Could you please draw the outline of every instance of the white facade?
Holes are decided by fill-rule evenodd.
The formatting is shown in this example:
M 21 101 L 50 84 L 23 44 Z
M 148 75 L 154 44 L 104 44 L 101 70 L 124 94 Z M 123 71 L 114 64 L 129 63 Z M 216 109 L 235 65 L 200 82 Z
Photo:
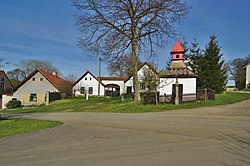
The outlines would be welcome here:
M 102 82 L 104 85 L 113 84 L 118 85 L 120 88 L 120 95 L 125 93 L 126 92 L 125 88 L 126 90 L 125 85 L 125 84 L 123 80 L 102 80 Z
M 151 70 L 147 64 L 144 65 L 138 70 L 137 75 L 138 73 L 138 77 L 139 85 L 141 81 L 142 82 L 144 78 L 144 72 L 148 70 Z M 134 92 L 133 83 L 133 77 L 130 77 L 125 83 L 125 90 L 127 90 L 127 87 L 132 87 L 132 92 Z
M 248 88 L 248 84 L 250 84 L 250 62 L 249 64 L 245 66 L 246 72 L 246 84 L 245 82 L 246 88 Z
M 178 83 L 183 85 L 183 95 L 192 95 L 196 94 L 196 78 L 178 78 Z M 168 95 L 172 95 L 172 92 L 173 84 L 175 84 L 176 80 L 176 78 L 160 78 L 160 83 L 159 88 L 160 96 L 165 94 Z
M 97 97 L 98 93 L 98 85 L 99 83 L 97 79 L 89 72 L 88 72 L 84 74 L 83 77 L 82 76 L 73 87 L 73 92 L 74 90 L 76 95 L 80 95 L 83 94 L 81 95 L 88 93 L 90 95 L 96 95 Z M 104 88 L 103 84 L 100 83 L 100 96 L 104 96 Z
M 2 95 L 2 109 L 5 109 L 6 108 L 6 104 L 11 100 L 12 100 L 17 98 L 12 96 L 6 95 Z

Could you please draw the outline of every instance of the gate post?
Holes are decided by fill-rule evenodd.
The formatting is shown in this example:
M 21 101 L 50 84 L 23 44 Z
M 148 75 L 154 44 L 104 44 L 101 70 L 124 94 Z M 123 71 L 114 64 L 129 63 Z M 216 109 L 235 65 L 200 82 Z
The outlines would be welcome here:
M 46 105 L 49 105 L 49 99 L 50 101 L 49 94 L 50 92 L 48 90 L 46 93 Z
M 176 77 L 175 90 L 175 105 L 179 105 L 179 88 L 178 77 Z

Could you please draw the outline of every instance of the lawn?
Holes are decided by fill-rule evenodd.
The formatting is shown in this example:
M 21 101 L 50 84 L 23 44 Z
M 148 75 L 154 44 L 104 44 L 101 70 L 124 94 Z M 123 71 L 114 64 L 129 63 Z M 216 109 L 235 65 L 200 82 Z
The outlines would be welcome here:
M 141 103 L 133 103 L 132 98 L 130 97 L 125 97 L 125 101 L 121 101 L 120 97 L 115 98 L 95 97 L 89 97 L 89 99 L 87 102 L 84 98 L 80 97 L 73 99 L 66 99 L 53 102 L 48 106 L 44 106 L 44 105 L 31 108 L 17 109 L 9 109 L 1 111 L 3 113 L 21 113 L 44 112 L 59 112 L 57 111 L 66 112 L 117 112 L 132 113 L 155 112 L 167 111 L 177 109 L 184 109 L 189 108 L 204 107 L 218 105 L 223 105 L 238 102 L 243 100 L 250 99 L 250 94 L 244 93 L 235 93 L 226 92 L 216 95 L 216 100 L 211 100 L 207 102 L 200 102 L 196 101 L 194 102 L 182 103 L 179 105 L 168 104 L 150 105 L 145 105 Z
M 62 124 L 62 122 L 52 121 L 41 120 L 23 119 L 11 119 L 7 120 L 0 120 L 0 138 L 2 137 L 14 135 L 28 132 L 41 129 L 50 128 L 58 126 Z

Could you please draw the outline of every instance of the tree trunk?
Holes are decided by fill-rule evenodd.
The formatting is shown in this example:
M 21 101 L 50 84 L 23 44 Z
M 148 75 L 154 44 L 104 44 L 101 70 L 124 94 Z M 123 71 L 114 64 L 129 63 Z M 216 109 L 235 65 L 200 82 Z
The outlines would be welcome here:
M 134 102 L 140 102 L 141 98 L 140 100 L 139 85 L 139 84 L 137 72 L 138 69 L 137 64 L 137 41 L 138 40 L 134 39 L 132 41 L 132 54 L 133 70 L 133 79 L 134 95 Z

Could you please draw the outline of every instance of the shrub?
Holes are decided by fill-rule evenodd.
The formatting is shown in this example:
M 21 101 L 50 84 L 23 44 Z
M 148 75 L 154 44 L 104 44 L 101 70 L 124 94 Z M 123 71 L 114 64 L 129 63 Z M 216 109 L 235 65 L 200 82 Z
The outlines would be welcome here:
M 21 107 L 21 101 L 19 100 L 10 100 L 6 105 L 7 108 L 16 108 Z

